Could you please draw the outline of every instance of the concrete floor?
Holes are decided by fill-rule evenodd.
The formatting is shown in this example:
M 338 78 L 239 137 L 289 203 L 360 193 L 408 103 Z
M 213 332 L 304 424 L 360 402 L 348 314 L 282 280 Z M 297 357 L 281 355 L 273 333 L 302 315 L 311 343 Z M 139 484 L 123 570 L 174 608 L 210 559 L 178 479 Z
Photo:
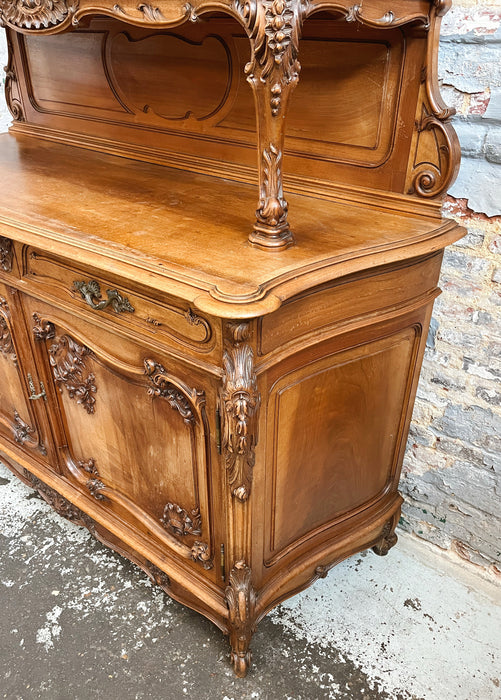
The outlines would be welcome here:
M 35 493 L 16 480 L 7 469 L 0 464 L 0 698 L 63 700 L 139 700 L 148 699 L 283 700 L 351 699 L 499 700 L 501 696 L 501 638 L 500 589 L 474 576 L 405 534 L 385 559 L 367 552 L 339 565 L 307 591 L 281 605 L 260 623 L 253 642 L 254 666 L 247 679 L 235 679 L 227 662 L 227 641 L 215 627 L 199 615 L 168 599 L 139 569 L 93 540 L 87 532 L 58 517 Z

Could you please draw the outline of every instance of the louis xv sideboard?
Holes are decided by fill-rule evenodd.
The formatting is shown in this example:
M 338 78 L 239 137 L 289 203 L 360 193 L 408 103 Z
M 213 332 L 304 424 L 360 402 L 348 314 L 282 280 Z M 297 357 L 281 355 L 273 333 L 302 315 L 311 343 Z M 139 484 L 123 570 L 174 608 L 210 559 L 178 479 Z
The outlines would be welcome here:
M 7 32 L 6 94 L 14 125 L 0 139 L 0 458 L 63 516 L 88 528 L 101 541 L 138 564 L 171 596 L 206 616 L 229 635 L 235 672 L 243 677 L 251 661 L 249 645 L 257 623 L 271 608 L 324 575 L 337 562 L 368 547 L 384 555 L 393 544 L 402 499 L 396 490 L 444 247 L 464 234 L 455 223 L 441 218 L 441 198 L 456 174 L 460 150 L 438 91 L 436 69 L 439 24 L 448 0 L 203 0 L 182 1 L 92 0 L 0 0 L 0 19 Z

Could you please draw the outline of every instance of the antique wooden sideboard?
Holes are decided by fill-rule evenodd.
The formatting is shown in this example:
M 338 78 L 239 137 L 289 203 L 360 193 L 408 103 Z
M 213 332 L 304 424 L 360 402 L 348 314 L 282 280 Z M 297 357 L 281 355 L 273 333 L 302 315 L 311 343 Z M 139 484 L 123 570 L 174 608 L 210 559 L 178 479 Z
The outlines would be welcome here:
M 249 644 L 257 623 L 271 608 L 324 575 L 337 562 L 368 547 L 383 555 L 395 543 L 401 500 L 397 486 L 444 247 L 461 237 L 463 229 L 441 217 L 441 199 L 456 173 L 460 154 L 448 110 L 439 97 L 436 73 L 439 24 L 448 0 L 218 0 L 155 0 L 154 4 L 125 0 L 0 0 L 0 19 L 7 32 L 6 98 L 14 119 L 10 132 L 0 137 L 0 459 L 62 514 L 143 568 L 169 595 L 203 614 L 229 635 L 235 672 L 242 677 L 250 665 Z

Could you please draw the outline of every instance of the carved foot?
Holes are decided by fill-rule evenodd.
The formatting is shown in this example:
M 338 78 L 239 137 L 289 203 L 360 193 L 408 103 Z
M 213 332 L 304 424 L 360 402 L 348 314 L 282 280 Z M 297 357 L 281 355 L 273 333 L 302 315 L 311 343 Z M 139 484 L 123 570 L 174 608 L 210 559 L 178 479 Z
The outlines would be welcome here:
M 229 630 L 231 649 L 231 659 L 235 673 L 237 677 L 245 677 L 251 664 L 250 642 L 255 629 L 255 619 L 254 614 L 256 597 L 251 578 L 251 570 L 244 561 L 237 561 L 231 571 L 228 585 L 225 592 L 229 613 Z
M 393 529 L 396 527 L 396 522 L 394 523 L 390 519 L 385 525 L 381 534 L 381 538 L 376 545 L 373 546 L 372 549 L 378 556 L 385 556 L 389 551 L 397 542 L 398 538 Z

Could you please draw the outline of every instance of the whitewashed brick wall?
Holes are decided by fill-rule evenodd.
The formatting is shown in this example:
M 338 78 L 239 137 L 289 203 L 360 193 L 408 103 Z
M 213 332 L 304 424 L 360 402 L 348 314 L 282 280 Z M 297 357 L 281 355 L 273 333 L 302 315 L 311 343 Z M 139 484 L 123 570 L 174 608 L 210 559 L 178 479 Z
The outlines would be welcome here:
M 460 174 L 445 205 L 445 213 L 468 227 L 468 236 L 446 252 L 441 281 L 443 293 L 436 303 L 403 472 L 401 488 L 406 499 L 401 524 L 404 529 L 458 555 L 501 579 L 501 161 L 501 7 L 489 1 L 464 0 L 444 18 L 439 68 L 443 95 L 457 110 L 455 122 L 464 154 Z M 10 120 L 3 100 L 0 104 L 0 131 L 6 129 Z M 0 38 L 0 62 L 7 63 L 3 31 Z

